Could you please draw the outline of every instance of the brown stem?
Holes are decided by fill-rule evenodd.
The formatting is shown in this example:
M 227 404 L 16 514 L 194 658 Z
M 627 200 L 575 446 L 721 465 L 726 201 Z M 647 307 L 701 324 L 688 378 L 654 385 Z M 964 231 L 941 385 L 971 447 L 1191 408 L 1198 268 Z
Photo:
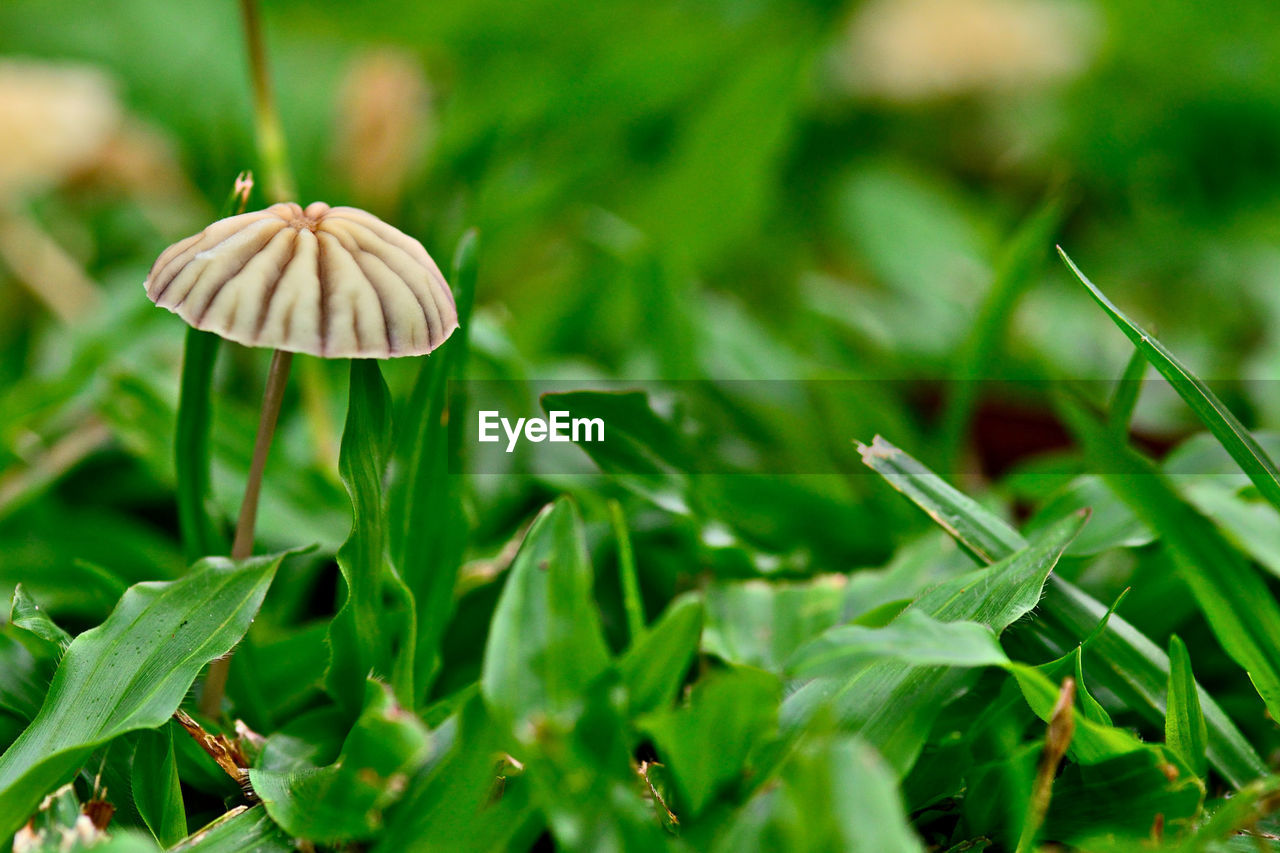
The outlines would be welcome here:
M 252 554 L 259 496 L 269 450 L 279 415 L 292 360 L 292 353 L 275 349 L 268 373 L 251 465 L 231 552 L 232 559 L 243 560 Z M 206 679 L 200 702 L 200 712 L 213 716 L 218 713 L 225 690 L 230 661 L 230 655 L 212 663 Z
M 284 350 L 275 350 L 269 370 L 261 409 L 261 413 L 251 466 L 231 551 L 232 558 L 238 560 L 246 559 L 252 552 L 257 511 L 261 484 L 269 450 L 278 418 L 291 365 L 292 353 Z

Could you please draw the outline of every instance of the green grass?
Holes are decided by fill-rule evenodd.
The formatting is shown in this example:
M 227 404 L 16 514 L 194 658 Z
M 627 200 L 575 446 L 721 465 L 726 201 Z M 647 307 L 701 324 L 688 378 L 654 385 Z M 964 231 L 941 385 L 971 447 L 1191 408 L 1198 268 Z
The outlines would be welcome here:
M 642 395 L 583 392 L 543 400 L 624 424 L 621 441 L 585 446 L 624 495 L 607 503 L 582 490 L 538 512 L 508 566 L 479 587 L 496 586 L 473 681 L 441 689 L 415 683 L 415 673 L 450 674 L 416 666 L 418 602 L 441 584 L 389 563 L 391 523 L 428 459 L 446 453 L 440 431 L 397 428 L 394 405 L 376 364 L 356 362 L 339 462 L 355 521 L 336 557 L 345 583 L 344 603 L 321 634 L 276 612 L 271 638 L 248 639 L 237 657 L 227 716 L 202 722 L 215 732 L 233 715 L 254 714 L 265 738 L 242 742 L 251 765 L 237 789 L 167 721 L 204 664 L 242 638 L 282 558 L 256 558 L 240 567 L 202 564 L 179 580 L 133 587 L 102 626 L 71 640 L 20 587 L 6 632 L 5 707 L 20 733 L 0 759 L 0 831 L 16 831 L 47 793 L 80 775 L 113 772 L 131 780 L 113 844 L 173 845 L 204 822 L 217 828 L 189 843 L 288 848 L 294 838 L 329 846 L 369 843 L 380 849 L 501 849 L 548 836 L 562 848 L 721 849 L 780 843 L 799 849 L 918 850 L 945 837 L 1028 851 L 1043 839 L 1096 850 L 1157 839 L 1167 849 L 1210 850 L 1265 820 L 1277 788 L 1249 736 L 1276 695 L 1277 617 L 1264 577 L 1157 465 L 1126 445 L 1115 413 L 1108 423 L 1065 394 L 1059 405 L 1107 489 L 1156 534 L 1150 557 L 1171 563 L 1221 648 L 1258 693 L 1231 694 L 1230 713 L 1198 683 L 1188 645 L 1174 635 L 1167 656 L 1137 627 L 1061 576 L 1072 541 L 1097 519 L 1059 500 L 1057 521 L 1040 518 L 1030 540 L 881 437 L 861 448 L 863 462 L 927 513 L 977 564 L 966 570 L 931 546 L 932 573 L 885 569 L 870 600 L 854 594 L 859 581 L 722 579 L 659 607 L 646 625 L 629 519 L 648 516 L 674 531 L 735 524 L 713 476 L 680 471 L 682 436 Z M 1250 480 L 1273 469 L 1265 451 L 1190 372 L 1147 336 L 1135 333 L 1154 367 L 1186 379 L 1189 401 L 1230 457 L 1247 448 Z M 621 642 L 611 648 L 598 597 L 591 552 L 610 547 L 619 566 Z M 403 556 L 435 547 L 449 528 L 405 523 L 397 549 Z M 1060 744 L 1061 768 L 1036 774 L 1046 737 Z M 262 805 L 219 818 L 210 803 L 247 798 Z M 431 361 L 418 386 L 435 387 L 455 357 Z M 406 442 L 410 471 L 393 471 L 390 502 L 381 486 Z M 286 649 L 289 656 L 265 682 L 257 663 Z M 438 390 L 411 397 L 410 419 L 444 394 Z M 609 534 L 592 545 L 583 512 Z M 449 638 L 437 629 L 435 654 L 450 661 Z M 198 478 L 208 461 L 189 460 L 179 468 Z M 1093 557 L 1076 557 L 1069 570 L 1080 578 Z M 1075 704 L 1060 724 L 1059 691 Z M 1131 411 L 1133 399 L 1121 390 L 1112 405 Z M 209 452 L 208 442 L 189 440 L 182 447 Z
M 252 457 L 266 355 L 191 330 L 149 305 L 138 285 L 159 250 L 215 218 L 233 176 L 258 162 L 233 9 L 125 0 L 105 13 L 62 0 L 0 3 L 0 54 L 77 59 L 111 73 L 129 132 L 107 156 L 21 193 L 0 182 L 0 236 L 37 229 L 95 284 L 97 306 L 69 322 L 46 309 L 59 266 L 27 280 L 22 255 L 0 238 L 0 591 L 12 603 L 0 624 L 0 839 L 29 831 L 49 850 L 103 800 L 114 812 L 94 851 L 866 851 L 1280 851 L 1280 432 L 1280 399 L 1267 382 L 1280 360 L 1275 234 L 1280 232 L 1280 14 L 1271 4 L 1151 10 L 1137 0 L 1099 0 L 1100 47 L 1074 78 L 905 103 L 846 89 L 848 16 L 874 3 L 446 0 L 431 4 L 264 3 L 268 49 L 301 199 L 360 204 L 425 243 L 447 272 L 462 326 L 431 356 L 378 362 L 297 358 L 263 484 L 254 557 L 225 559 Z M 417 82 L 384 119 L 415 117 L 426 129 L 390 190 L 363 185 L 340 140 L 359 110 L 342 97 L 351 64 L 390 47 Z M 473 439 L 477 406 L 526 417 L 563 409 L 606 422 L 607 441 L 486 455 Z M 233 651 L 224 700 L 211 714 L 199 711 L 211 664 Z

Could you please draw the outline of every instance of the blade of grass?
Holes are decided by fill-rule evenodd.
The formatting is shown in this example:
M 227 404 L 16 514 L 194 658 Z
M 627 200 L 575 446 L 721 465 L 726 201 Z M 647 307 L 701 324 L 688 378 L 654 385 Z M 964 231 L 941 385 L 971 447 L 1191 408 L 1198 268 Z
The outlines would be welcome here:
M 404 794 L 405 781 L 418 771 L 431 755 L 431 737 L 422 720 L 397 705 L 387 685 L 371 680 L 366 683 L 364 709 L 343 744 L 341 752 L 334 762 L 321 768 L 302 760 L 292 769 L 251 769 L 250 781 L 273 820 L 295 838 L 327 842 L 338 842 L 373 838 L 382 825 L 383 812 Z
M 985 376 L 987 367 L 1000 356 L 1002 340 L 1018 299 L 1027 288 L 1043 259 L 1044 251 L 1061 219 L 1064 205 L 1061 196 L 1051 196 L 1019 226 L 999 260 L 993 282 L 979 309 L 977 318 L 955 356 L 956 367 L 948 387 L 950 392 L 942 418 L 941 439 L 948 471 L 958 457 L 977 397 L 980 382 Z
M 1164 346 L 1125 315 L 1088 279 L 1059 246 L 1058 252 L 1069 268 L 1086 287 L 1095 300 L 1152 365 L 1166 379 L 1233 458 L 1267 500 L 1280 511 L 1280 471 L 1265 451 L 1234 415 L 1213 393 L 1204 382 L 1192 373 Z
M 1121 379 L 1117 382 L 1109 402 L 1107 420 L 1109 428 L 1113 430 L 1118 439 L 1126 439 L 1140 393 L 1147 365 L 1146 356 L 1136 348 L 1127 363 Z
M 189 564 L 207 555 L 227 553 L 228 545 L 216 526 L 210 513 L 210 459 L 209 435 L 212 417 L 211 406 L 211 387 L 220 338 L 215 334 L 189 327 L 185 341 L 175 435 L 174 453 L 179 524 L 184 555 Z M 251 172 L 241 172 L 222 208 L 222 218 L 243 213 L 254 184 Z
M 14 589 L 9 618 L 11 623 L 32 633 L 56 647 L 61 654 L 71 645 L 72 636 L 56 624 L 46 612 L 28 594 L 22 585 L 18 584 Z
M 1206 774 L 1206 726 L 1196 691 L 1189 655 L 1185 645 L 1176 634 L 1170 637 L 1169 655 L 1172 665 L 1169 686 L 1169 705 L 1165 723 L 1166 745 L 1182 759 L 1193 772 L 1202 777 Z
M 632 714 L 649 712 L 669 704 L 675 697 L 699 646 L 705 615 L 705 608 L 700 598 L 690 592 L 675 600 L 659 618 L 652 629 L 635 638 L 627 649 L 616 661 L 621 679 L 628 692 L 628 707 Z
M 1252 569 L 1242 555 L 1229 544 L 1211 521 L 1182 499 L 1157 466 L 1114 439 L 1112 433 L 1073 399 L 1060 397 L 1060 409 L 1070 429 L 1084 445 L 1086 458 L 1113 491 L 1158 533 L 1217 639 L 1229 656 L 1245 669 L 1273 718 L 1280 718 L 1280 611 L 1261 577 Z
M 645 631 L 645 620 L 636 571 L 635 560 L 625 516 L 620 503 L 612 499 L 609 503 L 610 518 L 617 543 L 617 552 L 619 577 L 628 629 L 629 642 L 634 643 L 642 637 Z
M 414 597 L 417 617 L 417 634 L 414 678 L 419 700 L 425 698 L 440 667 L 440 646 L 453 607 L 455 582 L 465 553 L 469 526 L 464 505 L 461 455 L 463 418 L 449 416 L 450 410 L 465 411 L 465 401 L 460 393 L 450 394 L 450 380 L 464 376 L 471 313 L 474 302 L 478 257 L 476 232 L 470 231 L 462 238 L 454 255 L 451 279 L 457 305 L 460 327 L 440 351 L 425 359 L 400 422 L 413 428 L 395 442 L 396 465 L 406 472 L 404 479 L 393 485 L 389 509 L 392 521 L 391 550 L 393 560 Z
M 411 707 L 418 696 L 414 691 L 415 613 L 412 593 L 386 557 L 387 518 L 384 509 L 382 483 L 385 475 L 392 432 L 390 395 L 375 359 L 352 359 L 348 413 L 340 450 L 340 473 L 350 495 L 353 516 L 350 535 L 336 555 L 347 590 L 345 603 L 331 624 L 329 638 L 333 656 L 324 682 L 330 693 L 353 718 L 361 710 L 365 682 L 371 672 L 390 681 L 402 706 Z
M 593 576 L 587 553 L 582 522 L 573 504 L 565 497 L 543 509 L 531 527 L 511 567 L 496 608 L 486 642 L 480 688 L 490 712 L 518 732 L 536 731 L 536 726 L 525 727 L 528 720 L 557 714 L 581 701 L 586 686 L 608 666 L 609 658 L 591 591 Z
M 822 732 L 804 736 L 789 754 L 776 775 L 743 805 L 717 836 L 711 853 L 728 853 L 765 848 L 780 850 L 839 850 L 857 853 L 921 853 L 925 848 L 907 820 L 894 773 L 871 745 L 859 737 Z
M 173 736 L 174 723 L 158 729 L 139 733 L 138 746 L 132 761 L 132 792 L 137 811 L 156 840 L 166 848 L 183 840 L 188 835 L 186 817 L 175 755 Z
M 171 849 L 172 853 L 240 853 L 251 850 L 257 853 L 293 853 L 297 848 L 285 832 L 270 819 L 263 806 L 259 805 L 251 808 L 241 806 L 228 812 L 210 823 Z
M 1091 639 L 1090 673 L 1096 685 L 1111 691 L 1154 724 L 1164 723 L 1171 663 L 1163 650 L 1116 613 L 1107 618 L 1108 608 L 1064 579 L 1051 574 L 1037 614 L 1036 630 L 1028 635 L 1050 657 L 1059 657 L 1095 630 L 1105 618 L 1107 628 Z M 1026 545 L 1026 540 L 1013 527 L 953 487 L 903 451 L 877 436 L 870 446 L 862 447 L 863 462 L 938 522 L 968 552 L 983 564 L 1006 557 Z M 1208 755 L 1211 765 L 1237 789 L 1268 772 L 1264 762 L 1208 692 L 1198 686 L 1197 691 L 1208 729 Z
M 210 486 L 210 462 L 209 433 L 211 418 L 211 389 L 213 373 L 220 340 L 217 335 L 190 327 L 186 336 L 175 438 L 175 462 L 179 524 L 184 554 L 189 563 L 207 555 L 225 553 L 227 545 L 215 526 L 209 512 Z

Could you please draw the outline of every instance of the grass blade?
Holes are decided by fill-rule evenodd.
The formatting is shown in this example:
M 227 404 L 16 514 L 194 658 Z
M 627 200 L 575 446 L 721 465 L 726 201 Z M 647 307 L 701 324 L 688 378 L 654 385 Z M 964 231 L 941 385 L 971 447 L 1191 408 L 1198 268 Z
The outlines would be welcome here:
M 448 418 L 450 409 L 465 410 L 465 400 L 458 394 L 450 394 L 450 380 L 463 376 L 468 349 L 470 318 L 474 302 L 479 247 L 474 230 L 463 236 L 454 257 L 451 281 L 457 305 L 460 327 L 439 351 L 425 359 L 400 421 L 413 429 L 396 439 L 396 467 L 407 472 L 404 479 L 393 484 L 390 502 L 392 558 L 413 595 L 417 614 L 415 664 L 415 683 L 420 699 L 426 696 L 440 666 L 440 645 L 452 610 L 456 578 L 465 553 L 469 527 L 465 510 L 462 479 L 450 473 L 461 470 L 462 417 Z
M 171 853 L 241 853 L 248 850 L 257 853 L 294 853 L 297 848 L 285 832 L 272 821 L 262 806 L 258 805 L 251 808 L 239 807 L 225 814 L 191 835 L 176 847 L 171 848 Z
M 1213 393 L 1205 383 L 1187 369 L 1171 352 L 1119 310 L 1083 273 L 1059 246 L 1058 251 L 1065 263 L 1089 291 L 1095 300 L 1144 356 L 1173 387 L 1248 476 L 1266 500 L 1280 511 L 1280 471 L 1265 451 L 1234 415 Z
M 14 589 L 9 621 L 15 626 L 25 629 L 56 647 L 61 653 L 72 643 L 72 636 L 56 624 L 46 612 L 27 593 L 22 584 L 17 584 Z
M 340 450 L 340 472 L 351 498 L 353 518 L 350 536 L 338 552 L 337 559 L 347 590 L 346 600 L 330 627 L 331 663 L 324 682 L 332 695 L 353 717 L 360 710 L 366 678 L 373 673 L 390 681 L 401 703 L 411 707 L 417 701 L 413 688 L 415 639 L 413 598 L 400 576 L 386 560 L 387 521 L 382 490 L 392 435 L 390 394 L 375 360 L 353 358 L 347 419 Z
M 1158 532 L 1214 634 L 1229 656 L 1245 669 L 1274 719 L 1280 717 L 1280 611 L 1261 577 L 1225 539 L 1212 522 L 1183 500 L 1155 465 L 1115 440 L 1114 435 L 1074 401 L 1063 397 L 1061 409 L 1071 429 L 1084 445 L 1087 458 L 1115 493 L 1128 503 L 1135 514 Z
M 636 724 L 653 739 L 659 755 L 671 769 L 680 797 L 679 813 L 688 816 L 697 815 L 709 804 L 717 790 L 741 773 L 751 748 L 776 728 L 778 702 L 783 688 L 777 676 L 747 667 L 732 667 L 700 681 L 692 688 L 688 705 L 651 714 L 641 718 Z
M 1202 777 L 1206 774 L 1206 727 L 1196 690 L 1189 657 L 1185 644 L 1175 635 L 1170 638 L 1169 654 L 1172 665 L 1169 686 L 1169 700 L 1165 728 L 1167 745 L 1176 754 L 1198 775 Z
M 1004 559 L 1029 544 L 1016 530 L 913 458 L 877 435 L 870 445 L 858 445 L 863 462 L 919 507 L 954 538 L 959 545 L 980 563 L 987 564 Z
M 953 487 L 904 452 L 878 436 L 869 447 L 862 448 L 863 461 L 945 528 L 966 551 L 985 564 L 1003 558 L 1026 545 L 1026 541 L 1013 527 Z M 1091 639 L 1090 670 L 1094 684 L 1104 687 L 1155 724 L 1164 723 L 1171 664 L 1163 650 L 1117 614 L 1111 614 L 1104 630 Z M 1064 579 L 1051 574 L 1037 614 L 1036 631 L 1027 634 L 1047 657 L 1057 658 L 1075 647 L 1107 617 L 1108 608 Z M 1238 789 L 1268 772 L 1267 767 L 1236 726 L 1202 686 L 1196 688 L 1208 729 L 1208 757 L 1211 765 Z
M 896 777 L 875 750 L 859 737 L 825 734 L 805 737 L 787 758 L 776 777 L 752 797 L 715 841 L 713 853 L 731 853 L 762 848 L 761 839 L 769 839 L 768 848 L 780 850 L 839 850 L 854 853 L 919 853 L 925 849 L 905 817 Z
M 1052 195 L 1019 226 L 999 260 L 993 282 L 979 309 L 977 318 L 955 356 L 956 368 L 948 388 L 950 392 L 942 417 L 941 444 L 947 454 L 948 469 L 958 457 L 980 388 L 979 382 L 986 377 L 987 366 L 1000 357 L 1002 340 L 1019 298 L 1033 280 L 1033 276 L 1043 262 L 1045 248 L 1062 218 L 1063 204 L 1059 195 Z
M 1119 439 L 1127 438 L 1130 424 L 1142 387 L 1142 382 L 1147 366 L 1146 358 L 1141 350 L 1135 349 L 1129 360 L 1121 377 L 1114 389 L 1108 407 L 1107 423 Z
M 533 523 L 512 565 L 493 618 L 486 645 L 480 687 L 487 705 L 495 716 L 523 732 L 522 722 L 540 715 L 549 716 L 573 707 L 589 683 L 609 665 L 609 657 L 591 593 L 592 571 L 588 561 L 582 524 L 572 503 L 563 498 L 545 509 Z
M 646 713 L 669 705 L 676 695 L 699 645 L 705 617 L 705 608 L 700 598 L 688 593 L 672 603 L 654 625 L 654 629 L 637 637 L 617 661 L 620 677 L 628 692 L 628 708 L 632 714 Z
M 191 328 L 186 335 L 175 437 L 174 457 L 177 487 L 176 492 L 179 525 L 184 554 L 188 562 L 213 554 L 225 553 L 227 546 L 208 511 L 211 493 L 209 433 L 211 421 L 211 388 L 215 363 L 220 341 L 217 335 Z
M 173 723 L 158 729 L 139 733 L 138 745 L 132 761 L 132 788 L 134 803 L 139 814 L 152 834 L 163 847 L 170 847 L 187 837 L 186 816 L 175 755 L 173 736 Z
M 634 555 L 626 520 L 621 504 L 615 500 L 610 500 L 609 505 L 610 518 L 617 545 L 617 553 L 619 576 L 628 631 L 629 642 L 636 643 L 645 633 L 645 620 L 642 600 L 640 594 Z
M 236 564 L 219 557 L 199 562 L 185 578 L 167 583 L 145 583 L 132 586 L 103 625 L 79 635 L 65 653 L 37 717 L 0 759 L 0 838 L 14 833 L 46 793 L 70 779 L 95 747 L 130 731 L 159 727 L 173 714 L 203 665 L 228 652 L 247 630 L 283 557 L 256 557 Z

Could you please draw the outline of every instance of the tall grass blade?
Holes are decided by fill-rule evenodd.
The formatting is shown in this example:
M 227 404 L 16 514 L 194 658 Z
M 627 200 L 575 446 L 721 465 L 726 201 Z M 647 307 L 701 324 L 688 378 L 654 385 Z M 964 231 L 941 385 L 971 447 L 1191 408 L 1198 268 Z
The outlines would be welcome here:
M 183 551 L 188 563 L 209 555 L 224 553 L 228 547 L 225 538 L 219 532 L 209 512 L 210 491 L 210 458 L 209 435 L 211 419 L 211 391 L 213 372 L 220 341 L 216 335 L 192 328 L 187 331 L 182 369 L 181 388 L 176 424 L 174 456 L 176 474 L 178 515 Z
M 954 464 L 959 454 L 980 388 L 979 382 L 987 377 L 987 367 L 999 358 L 1005 333 L 1019 298 L 1033 280 L 1033 276 L 1043 261 L 1045 249 L 1062 218 L 1063 202 L 1060 196 L 1052 195 L 1020 225 L 999 259 L 993 281 L 979 309 L 977 318 L 955 356 L 956 367 L 948 387 L 950 393 L 942 417 L 942 446 L 947 454 L 948 465 Z
M 326 675 L 326 687 L 342 707 L 354 717 L 363 702 L 365 680 L 372 673 L 390 681 L 401 704 L 412 707 L 416 701 L 414 689 L 415 616 L 413 596 L 386 557 L 387 525 L 382 486 L 390 450 L 392 431 L 390 394 L 375 360 L 352 359 L 348 417 L 341 444 L 339 469 L 351 499 L 353 519 L 350 535 L 336 556 L 346 587 L 346 600 L 330 627 L 331 664 Z
M 1213 393 L 1206 384 L 1185 367 L 1171 352 L 1119 310 L 1059 247 L 1058 251 L 1065 263 L 1089 291 L 1095 300 L 1152 365 L 1171 385 L 1218 440 L 1267 500 L 1280 511 L 1280 471 L 1267 453 L 1235 416 Z
M 400 421 L 408 430 L 396 440 L 396 466 L 405 472 L 403 479 L 393 485 L 390 499 L 392 559 L 414 596 L 417 619 L 415 682 L 419 700 L 424 699 L 440 667 L 440 646 L 453 606 L 455 581 L 464 556 L 468 535 L 468 523 L 464 505 L 463 479 L 455 474 L 461 470 L 462 417 L 448 417 L 452 408 L 466 409 L 461 393 L 450 394 L 450 380 L 463 376 L 467 354 L 471 313 L 474 304 L 478 257 L 477 234 L 472 230 L 462 237 L 454 257 L 451 282 L 457 305 L 460 327 L 446 344 L 433 355 L 425 359 Z

